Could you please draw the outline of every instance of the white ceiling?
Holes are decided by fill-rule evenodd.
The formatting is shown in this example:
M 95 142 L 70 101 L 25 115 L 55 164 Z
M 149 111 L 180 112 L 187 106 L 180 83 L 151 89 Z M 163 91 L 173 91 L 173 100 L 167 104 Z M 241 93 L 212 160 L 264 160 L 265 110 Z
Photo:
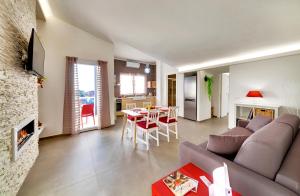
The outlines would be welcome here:
M 195 63 L 199 63 L 225 57 L 258 50 L 269 48 L 276 46 L 289 44 L 300 41 L 300 0 L 193 0 L 184 1 L 182 0 L 49 0 L 54 15 L 103 39 L 113 41 L 116 45 L 116 50 L 123 58 L 127 58 L 125 45 L 130 45 L 133 49 L 137 49 L 147 54 L 146 60 L 150 61 L 156 58 L 174 66 Z M 118 49 L 119 43 L 123 43 L 123 49 Z
M 118 42 L 114 42 L 114 56 L 117 58 L 127 60 L 134 60 L 143 62 L 148 63 L 155 63 L 156 59 L 146 54 L 135 48 L 134 48 L 127 44 L 119 41 Z

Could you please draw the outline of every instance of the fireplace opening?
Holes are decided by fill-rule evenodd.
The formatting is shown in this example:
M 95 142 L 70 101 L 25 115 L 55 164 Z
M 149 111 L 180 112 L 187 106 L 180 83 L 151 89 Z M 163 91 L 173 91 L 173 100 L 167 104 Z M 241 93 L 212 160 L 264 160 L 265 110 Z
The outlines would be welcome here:
M 33 116 L 31 116 L 29 117 L 21 122 L 21 123 L 12 129 L 12 142 L 13 152 L 12 157 L 14 161 L 17 160 L 17 159 L 24 149 L 26 149 L 27 148 L 23 146 L 29 145 L 28 144 L 35 133 L 35 126 L 36 128 L 35 117 Z
M 18 130 L 17 135 L 17 149 L 20 150 L 21 148 L 29 139 L 34 133 L 34 120 L 33 120 L 30 122 L 22 128 Z

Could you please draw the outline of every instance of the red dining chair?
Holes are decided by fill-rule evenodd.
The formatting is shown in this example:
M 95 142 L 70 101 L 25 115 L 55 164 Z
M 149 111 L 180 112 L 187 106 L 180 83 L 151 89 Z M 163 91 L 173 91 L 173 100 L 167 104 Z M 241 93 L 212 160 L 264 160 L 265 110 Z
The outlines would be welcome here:
M 177 113 L 178 107 L 176 106 L 171 106 L 168 108 L 168 112 L 167 116 L 163 116 L 159 117 L 158 122 L 159 127 L 160 127 L 162 131 L 162 129 L 166 129 L 166 133 L 159 131 L 159 135 L 160 134 L 164 136 L 168 138 L 167 139 L 168 143 L 170 140 L 170 132 L 175 134 L 176 135 L 176 139 L 178 139 L 178 135 L 177 120 Z M 170 127 L 174 127 L 174 130 L 170 129 Z
M 158 126 L 156 123 L 159 116 L 159 112 L 155 110 L 148 110 L 146 117 L 146 120 L 141 121 L 137 122 L 137 130 L 141 130 L 143 133 L 144 134 L 145 132 L 146 137 L 145 139 L 137 137 L 137 141 L 146 144 L 147 150 L 149 150 L 149 141 L 150 137 L 155 140 L 156 140 L 157 144 L 158 147 L 159 145 L 159 139 Z M 155 132 L 155 135 L 152 134 L 152 132 Z
M 92 116 L 93 118 L 94 125 L 95 125 L 94 110 L 94 104 L 84 104 L 86 105 L 82 105 L 81 114 L 81 124 L 83 128 L 83 120 L 82 120 L 84 116 L 86 119 L 86 124 L 87 122 L 87 117 Z

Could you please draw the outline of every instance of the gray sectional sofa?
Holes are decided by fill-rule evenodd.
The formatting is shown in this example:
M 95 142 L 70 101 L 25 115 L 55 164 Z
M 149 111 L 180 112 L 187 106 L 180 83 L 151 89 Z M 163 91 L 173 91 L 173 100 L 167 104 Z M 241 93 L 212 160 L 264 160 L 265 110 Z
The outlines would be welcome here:
M 206 149 L 207 142 L 202 144 L 196 145 L 186 141 L 180 144 L 180 160 L 182 164 L 191 162 L 203 169 L 205 171 L 211 174 L 214 169 L 221 166 L 224 161 L 228 166 L 230 182 L 233 189 L 246 196 L 300 196 L 300 141 L 299 126 L 300 120 L 298 116 L 289 114 L 285 114 L 254 132 L 246 128 L 246 124 L 241 122 L 241 126 L 231 129 L 224 135 L 250 135 L 242 145 L 237 154 L 230 160 L 207 150 Z

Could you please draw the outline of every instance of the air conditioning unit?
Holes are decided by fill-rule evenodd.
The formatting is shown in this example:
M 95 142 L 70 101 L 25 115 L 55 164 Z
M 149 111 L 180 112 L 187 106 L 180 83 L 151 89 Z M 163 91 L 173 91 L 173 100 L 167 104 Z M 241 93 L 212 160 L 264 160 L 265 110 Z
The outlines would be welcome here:
M 135 62 L 126 62 L 126 66 L 132 68 L 138 68 L 136 69 L 140 68 L 140 64 Z

